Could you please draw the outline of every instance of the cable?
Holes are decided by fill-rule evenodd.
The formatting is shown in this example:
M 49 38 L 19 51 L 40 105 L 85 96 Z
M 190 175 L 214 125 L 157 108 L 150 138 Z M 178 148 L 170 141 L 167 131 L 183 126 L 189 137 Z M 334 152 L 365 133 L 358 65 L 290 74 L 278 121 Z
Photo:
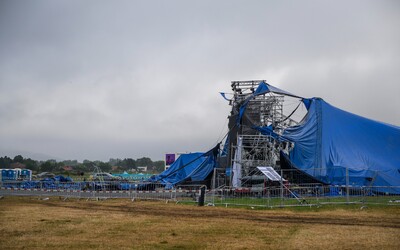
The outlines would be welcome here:
M 229 119 L 226 119 L 224 124 L 218 136 L 218 138 L 215 143 L 214 145 L 221 141 L 222 143 L 223 139 L 227 136 L 225 135 L 220 141 L 219 137 L 220 138 L 227 125 Z M 228 132 L 226 133 L 229 133 L 229 129 Z
M 281 123 L 285 121 L 291 117 L 296 111 L 299 107 L 302 102 L 300 101 L 296 108 L 284 119 L 283 120 L 278 122 L 279 123 Z

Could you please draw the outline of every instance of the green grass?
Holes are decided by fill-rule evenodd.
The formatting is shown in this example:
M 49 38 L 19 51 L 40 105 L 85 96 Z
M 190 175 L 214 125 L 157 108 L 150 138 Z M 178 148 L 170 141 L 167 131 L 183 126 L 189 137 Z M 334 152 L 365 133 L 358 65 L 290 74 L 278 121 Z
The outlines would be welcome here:
M 298 199 L 285 197 L 282 198 L 278 197 L 260 197 L 256 198 L 252 197 L 232 197 L 226 198 L 217 196 L 213 199 L 211 195 L 206 197 L 206 204 L 211 203 L 217 206 L 243 206 L 266 207 L 298 206 L 325 206 L 331 204 L 336 206 L 346 204 L 356 204 L 356 206 L 373 205 L 396 205 L 400 206 L 400 203 L 391 201 L 400 200 L 400 197 L 392 196 L 350 196 L 348 201 L 346 197 L 340 196 L 342 197 L 327 197 L 307 197 Z M 186 203 L 190 204 L 195 202 L 192 200 L 183 200 L 179 203 Z

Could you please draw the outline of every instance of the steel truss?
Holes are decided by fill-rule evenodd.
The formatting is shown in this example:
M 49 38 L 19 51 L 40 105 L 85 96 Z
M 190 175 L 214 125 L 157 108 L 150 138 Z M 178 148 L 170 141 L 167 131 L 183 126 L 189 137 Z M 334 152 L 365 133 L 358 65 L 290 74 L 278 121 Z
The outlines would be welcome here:
M 241 186 L 252 187 L 251 181 L 261 178 L 261 174 L 257 168 L 259 166 L 271 166 L 277 170 L 280 170 L 279 159 L 280 150 L 289 151 L 290 144 L 280 142 L 271 136 L 263 135 L 253 127 L 260 127 L 271 126 L 274 132 L 279 135 L 289 126 L 297 123 L 283 114 L 284 96 L 270 93 L 254 96 L 252 95 L 262 80 L 251 80 L 249 81 L 232 81 L 233 98 L 229 104 L 232 106 L 231 117 L 237 117 L 231 120 L 237 121 L 240 108 L 246 101 L 248 103 L 240 121 L 237 129 L 230 133 L 230 137 L 237 140 L 231 140 L 230 151 L 230 167 L 238 163 L 241 167 Z M 235 156 L 235 152 L 241 152 L 241 156 Z M 240 139 L 241 143 L 237 143 Z

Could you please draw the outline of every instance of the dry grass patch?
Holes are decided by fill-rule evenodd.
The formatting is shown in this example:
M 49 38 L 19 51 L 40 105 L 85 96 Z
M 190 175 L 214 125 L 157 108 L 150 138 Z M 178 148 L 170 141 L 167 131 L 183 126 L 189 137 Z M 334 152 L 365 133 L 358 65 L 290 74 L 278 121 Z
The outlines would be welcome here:
M 2 249 L 42 248 L 59 249 L 111 249 L 224 249 L 322 249 L 358 249 L 373 248 L 400 249 L 400 244 L 396 239 L 400 233 L 400 208 L 396 207 L 371 208 L 366 210 L 336 209 L 318 211 L 304 210 L 300 211 L 286 210 L 254 210 L 211 207 L 200 207 L 152 202 L 132 202 L 128 200 L 107 200 L 102 202 L 77 200 L 65 201 L 53 199 L 45 201 L 31 198 L 7 197 L 0 201 L 0 245 Z

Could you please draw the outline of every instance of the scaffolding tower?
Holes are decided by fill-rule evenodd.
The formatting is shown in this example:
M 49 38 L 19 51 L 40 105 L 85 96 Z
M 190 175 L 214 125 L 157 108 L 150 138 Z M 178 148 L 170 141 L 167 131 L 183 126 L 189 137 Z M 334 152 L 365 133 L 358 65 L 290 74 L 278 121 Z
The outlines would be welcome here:
M 260 180 L 262 176 L 261 172 L 256 168 L 260 166 L 270 166 L 277 170 L 280 170 L 280 162 L 279 164 L 280 151 L 288 151 L 291 145 L 288 143 L 283 143 L 277 140 L 272 136 L 262 134 L 254 127 L 261 127 L 270 126 L 276 134 L 280 135 L 289 126 L 296 124 L 296 122 L 283 114 L 284 96 L 271 93 L 267 93 L 259 95 L 253 95 L 259 84 L 266 80 L 250 80 L 248 81 L 232 81 L 231 85 L 233 93 L 233 97 L 230 103 L 232 107 L 228 125 L 229 131 L 228 136 L 230 145 L 228 151 L 227 166 L 233 166 L 233 173 L 237 168 L 240 173 L 235 173 L 240 179 L 239 183 L 235 183 L 231 175 L 231 183 L 233 186 L 246 187 L 251 187 L 254 180 Z M 242 115 L 241 120 L 239 116 L 240 109 L 246 102 L 246 108 Z

